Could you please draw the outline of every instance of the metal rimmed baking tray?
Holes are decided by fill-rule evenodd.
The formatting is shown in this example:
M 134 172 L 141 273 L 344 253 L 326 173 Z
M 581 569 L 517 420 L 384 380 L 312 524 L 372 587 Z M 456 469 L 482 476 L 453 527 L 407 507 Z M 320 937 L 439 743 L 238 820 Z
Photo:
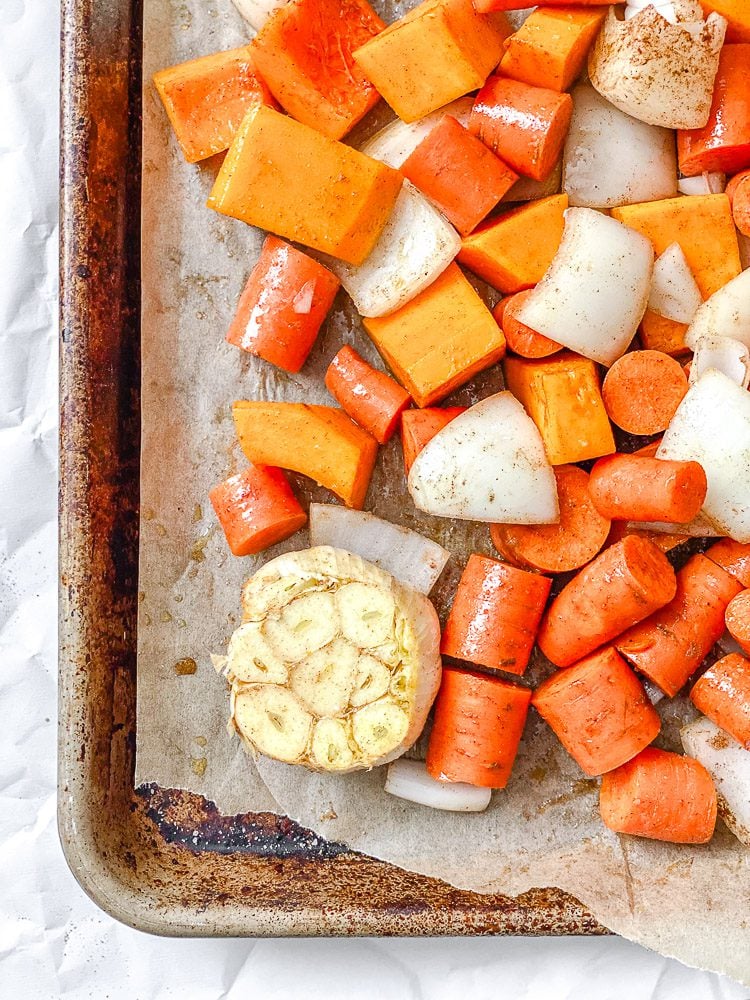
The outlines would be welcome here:
M 472 894 L 347 851 L 343 845 L 329 844 L 285 819 L 265 813 L 225 818 L 201 797 L 157 787 L 134 789 L 139 468 L 140 128 L 141 0 L 63 0 L 61 160 L 61 348 L 59 828 L 68 863 L 83 888 L 104 910 L 139 929 L 170 935 L 381 935 L 606 933 L 576 900 L 554 889 L 532 891 L 518 898 Z

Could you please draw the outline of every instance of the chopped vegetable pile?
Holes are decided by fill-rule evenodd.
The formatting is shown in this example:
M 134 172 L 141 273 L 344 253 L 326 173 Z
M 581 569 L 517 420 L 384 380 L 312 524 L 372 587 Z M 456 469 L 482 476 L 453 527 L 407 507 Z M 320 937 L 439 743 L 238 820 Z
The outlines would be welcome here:
M 162 70 L 153 78 L 183 154 L 190 164 L 223 154 L 207 207 L 268 232 L 225 337 L 228 344 L 288 373 L 303 369 L 338 294 L 348 294 L 384 364 L 375 368 L 348 342 L 332 350 L 324 382 L 332 403 L 235 400 L 235 432 L 248 463 L 210 491 L 210 499 L 234 556 L 257 555 L 309 524 L 311 548 L 278 555 L 249 578 L 243 592 L 243 622 L 216 663 L 231 688 L 231 725 L 249 751 L 322 772 L 350 772 L 391 761 L 384 790 L 423 807 L 482 812 L 508 783 L 531 705 L 586 774 L 600 778 L 600 817 L 611 831 L 679 843 L 706 843 L 718 816 L 750 847 L 750 28 L 750 3 L 740 0 L 579 1 L 425 0 L 388 26 L 365 0 L 233 0 L 256 34 L 248 44 Z M 413 507 L 434 517 L 483 523 L 496 556 L 470 554 L 442 628 L 428 595 L 452 555 L 436 541 L 363 511 L 380 448 L 400 446 Z M 685 756 L 658 747 L 661 704 L 687 688 L 700 717 L 681 730 Z M 505 386 L 468 407 L 451 405 L 451 393 L 500 364 Z M 342 501 L 303 508 L 283 470 L 307 476 Z M 383 100 L 398 117 L 355 147 L 350 134 Z M 425 762 L 400 757 L 416 742 L 435 703 Z M 547 665 L 547 677 L 533 690 L 524 676 L 532 656 Z

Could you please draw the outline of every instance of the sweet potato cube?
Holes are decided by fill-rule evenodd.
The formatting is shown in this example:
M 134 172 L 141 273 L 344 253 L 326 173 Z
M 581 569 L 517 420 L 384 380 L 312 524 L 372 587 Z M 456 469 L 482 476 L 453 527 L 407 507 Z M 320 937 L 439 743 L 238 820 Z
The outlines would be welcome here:
M 510 294 L 532 287 L 543 277 L 558 249 L 562 237 L 564 222 L 564 212 L 568 205 L 567 195 L 561 194 L 544 198 L 508 212 L 482 225 L 472 234 L 464 238 L 458 258 L 460 262 L 499 291 Z
M 518 179 L 518 175 L 505 164 L 453 117 L 446 115 L 418 146 L 401 167 L 402 173 L 434 203 L 463 236 L 470 233 Z
M 550 464 L 559 465 L 579 462 L 613 453 L 616 449 L 611 426 L 602 399 L 596 366 L 593 361 L 568 352 L 549 359 L 529 360 L 508 356 L 503 365 L 507 388 L 517 397 L 541 432 Z
M 343 500 L 346 505 L 358 509 L 362 509 L 379 446 L 373 437 L 357 425 L 340 409 L 334 407 L 275 401 L 236 401 L 233 405 L 233 416 L 238 437 L 245 456 L 255 465 L 280 467 L 303 474 L 329 489 Z
M 740 273 L 741 269 L 738 241 L 728 196 L 723 194 L 680 197 L 613 208 L 611 212 L 612 217 L 641 233 L 651 240 L 657 256 L 661 254 L 674 242 L 679 242 L 704 298 L 708 297 Z
M 641 343 L 644 349 L 658 351 L 674 356 L 689 354 L 689 349 L 685 344 L 684 338 L 688 328 L 688 324 L 683 324 L 663 317 L 648 308 L 640 324 L 639 333 Z
M 261 104 L 275 106 L 275 101 L 268 87 L 257 74 L 250 45 L 191 60 L 159 71 L 154 75 L 153 80 L 187 161 L 193 163 L 227 150 L 247 112 Z
M 327 253 L 356 265 L 362 263 L 376 243 L 388 219 L 403 182 L 403 177 L 400 173 L 346 145 L 323 136 L 317 131 L 269 108 L 260 107 L 247 114 L 225 159 L 208 200 L 208 206 L 221 213 Z
M 386 27 L 366 0 L 293 0 L 281 7 L 269 18 L 252 43 L 255 63 L 274 96 L 292 117 L 316 129 L 332 139 L 341 139 L 377 102 L 380 96 L 354 61 L 351 53 Z
M 499 360 L 505 352 L 505 337 L 488 309 L 458 267 L 452 263 L 433 284 L 397 311 L 385 317 L 363 319 L 364 326 L 384 359 L 419 407 L 431 406 L 478 373 Z
M 355 52 L 353 57 L 364 73 L 402 120 L 412 122 L 457 98 L 481 87 L 489 73 L 498 65 L 503 52 L 503 42 L 512 30 L 503 14 L 484 15 L 475 13 L 471 0 L 425 0 Z
M 587 9 L 572 7 L 568 8 L 539 8 L 533 11 L 521 27 L 506 41 L 506 52 L 500 64 L 500 72 L 504 75 L 529 84 L 562 92 L 568 89 L 581 73 L 588 51 L 596 36 L 607 9 L 603 6 Z

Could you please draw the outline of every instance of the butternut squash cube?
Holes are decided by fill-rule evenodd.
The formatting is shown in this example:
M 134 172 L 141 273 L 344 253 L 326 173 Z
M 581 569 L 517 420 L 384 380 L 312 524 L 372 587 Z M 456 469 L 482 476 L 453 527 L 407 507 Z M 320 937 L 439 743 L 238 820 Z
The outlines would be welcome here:
M 368 256 L 385 226 L 403 182 L 399 172 L 342 143 L 327 138 L 314 129 L 266 107 L 259 107 L 248 113 L 240 128 L 219 172 L 207 204 L 217 211 L 357 265 Z
M 431 406 L 478 373 L 498 361 L 505 352 L 505 337 L 491 313 L 456 264 L 451 264 L 435 282 L 403 307 L 387 316 L 378 318 L 363 318 L 363 324 L 385 361 L 419 407 Z
M 680 323 L 661 316 L 648 308 L 641 321 L 639 332 L 640 340 L 644 349 L 659 351 L 674 357 L 690 353 L 684 339 L 689 325 Z
M 503 365 L 506 386 L 521 403 L 538 428 L 543 439 L 548 458 L 552 466 L 579 462 L 613 453 L 616 449 L 612 428 L 603 403 L 597 369 L 594 362 L 570 352 L 566 352 L 549 359 L 529 360 L 508 356 Z

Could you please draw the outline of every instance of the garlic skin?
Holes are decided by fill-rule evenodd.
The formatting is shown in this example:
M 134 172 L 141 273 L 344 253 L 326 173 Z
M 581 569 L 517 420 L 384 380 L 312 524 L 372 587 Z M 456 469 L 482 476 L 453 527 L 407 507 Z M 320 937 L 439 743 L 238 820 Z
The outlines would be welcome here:
M 646 7 L 627 20 L 619 20 L 614 7 L 610 7 L 602 29 L 590 53 L 588 66 L 590 82 L 601 95 L 622 111 L 646 123 L 673 129 L 691 129 L 705 126 L 709 118 L 714 84 L 727 24 L 722 16 L 712 12 L 705 21 L 698 0 L 673 0 L 672 9 L 676 23 L 672 24 L 653 6 Z
M 248 751 L 318 771 L 341 773 L 371 768 L 399 757 L 419 736 L 441 681 L 440 626 L 433 606 L 425 596 L 399 583 L 389 574 L 356 555 L 324 545 L 274 558 L 248 580 L 243 589 L 243 623 L 231 637 L 226 658 L 219 661 L 230 686 L 230 729 L 237 732 Z

